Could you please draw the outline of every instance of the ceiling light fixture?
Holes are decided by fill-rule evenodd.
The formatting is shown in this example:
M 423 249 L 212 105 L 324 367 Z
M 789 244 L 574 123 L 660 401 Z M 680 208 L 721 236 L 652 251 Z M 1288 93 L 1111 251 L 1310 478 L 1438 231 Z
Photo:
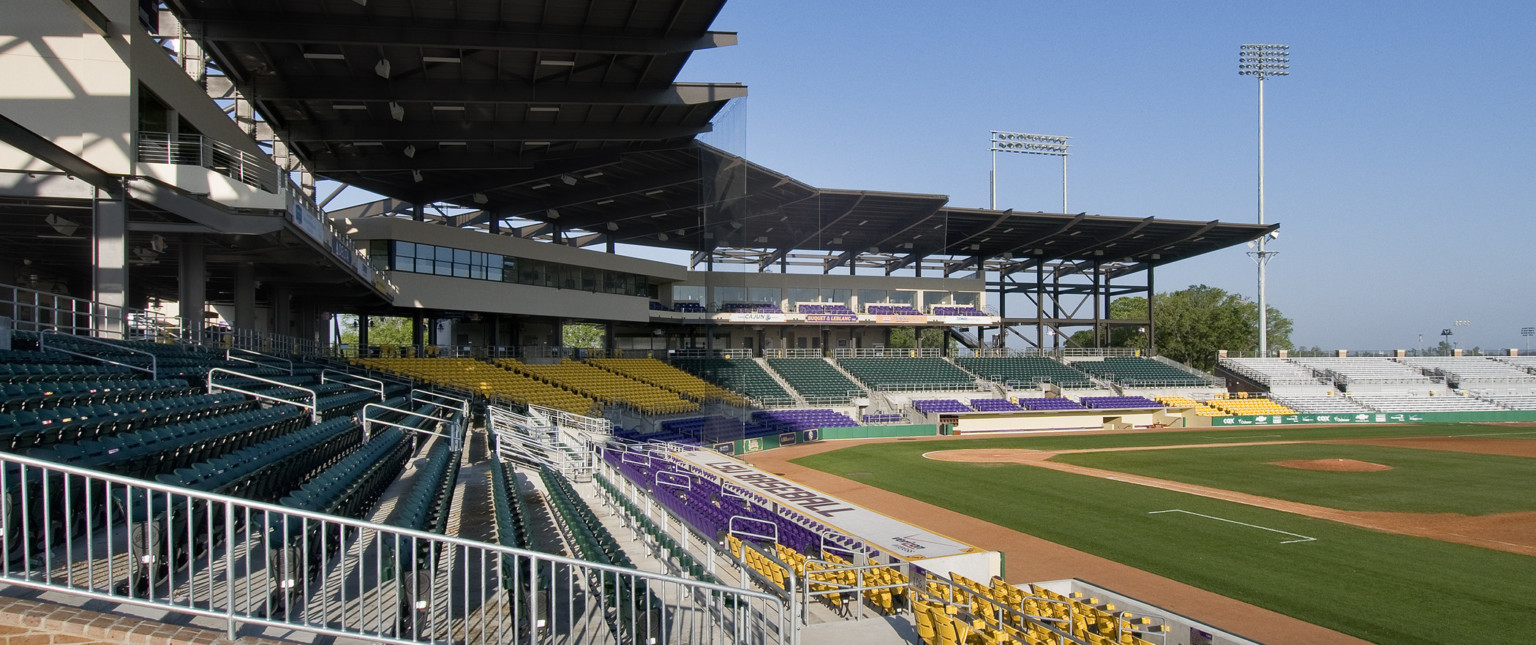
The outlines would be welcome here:
M 461 58 L 456 56 L 452 57 L 434 56 L 423 56 L 422 59 L 424 63 L 439 63 L 456 64 L 461 62 Z
M 550 187 L 550 183 L 541 183 L 530 186 L 530 189 L 538 190 Z
M 598 205 L 605 205 L 609 204 L 614 203 L 615 199 L 607 199 L 603 200 L 600 200 L 595 203 Z
M 403 122 L 405 114 L 404 107 L 392 100 L 389 104 L 389 108 L 391 116 L 394 120 Z
M 391 66 L 390 62 L 386 59 L 381 59 L 376 65 L 374 69 L 376 74 L 386 79 L 390 78 Z
M 305 52 L 303 55 L 304 58 L 312 60 L 345 60 L 345 55 L 338 53 Z
M 559 179 L 567 185 L 574 185 L 578 183 L 578 179 L 572 175 L 566 174 L 561 174 Z
M 558 106 L 530 106 L 527 111 L 533 112 L 556 113 L 560 112 L 561 108 Z
M 414 158 L 416 151 L 416 149 L 413 144 L 407 144 L 402 152 L 406 157 L 410 158 Z

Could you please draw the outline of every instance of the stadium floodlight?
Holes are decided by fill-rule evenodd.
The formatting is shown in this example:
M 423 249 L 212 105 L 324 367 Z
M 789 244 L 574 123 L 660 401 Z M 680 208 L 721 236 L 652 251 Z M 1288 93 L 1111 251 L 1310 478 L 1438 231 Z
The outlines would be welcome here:
M 989 149 L 992 153 L 991 194 L 990 209 L 997 210 L 996 184 L 997 172 L 996 168 L 997 152 L 1006 152 L 1052 156 L 1059 156 L 1062 161 L 1062 213 L 1067 213 L 1067 161 L 1070 136 L 1033 134 L 992 130 Z
M 1264 78 L 1271 76 L 1289 76 L 1289 58 L 1288 45 L 1276 44 L 1244 44 L 1240 46 L 1239 65 L 1239 75 L 1254 76 L 1258 79 L 1258 176 L 1257 200 L 1258 222 L 1261 226 L 1265 223 L 1264 198 Z M 1258 239 L 1257 249 L 1249 253 L 1255 258 L 1258 270 L 1259 346 L 1259 356 L 1268 357 L 1267 327 L 1266 265 L 1274 253 L 1265 249 L 1266 235 Z

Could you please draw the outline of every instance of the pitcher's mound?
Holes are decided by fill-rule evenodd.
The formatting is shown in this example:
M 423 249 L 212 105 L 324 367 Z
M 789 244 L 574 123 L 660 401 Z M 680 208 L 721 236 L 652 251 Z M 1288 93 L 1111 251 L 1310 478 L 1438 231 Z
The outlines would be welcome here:
M 1274 465 L 1291 468 L 1321 471 L 1363 472 L 1391 470 L 1391 466 L 1349 459 L 1320 459 L 1318 460 L 1294 460 L 1270 462 Z

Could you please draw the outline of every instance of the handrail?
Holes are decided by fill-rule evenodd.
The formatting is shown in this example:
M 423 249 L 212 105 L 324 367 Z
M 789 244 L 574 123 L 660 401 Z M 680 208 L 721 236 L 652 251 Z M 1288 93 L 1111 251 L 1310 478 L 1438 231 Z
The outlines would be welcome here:
M 630 591 L 630 608 L 640 608 L 636 589 L 670 604 L 669 611 L 691 611 L 718 642 L 793 643 L 784 601 L 767 593 L 283 506 L 113 474 L 12 454 L 0 454 L 0 469 L 15 475 L 0 479 L 0 525 L 8 552 L 0 561 L 0 580 L 17 586 L 224 620 L 232 640 L 240 623 L 405 645 L 442 641 L 431 607 L 437 604 L 462 617 L 464 629 L 481 629 L 481 641 L 500 642 L 502 636 L 548 643 L 558 635 L 534 624 L 542 609 L 564 596 L 568 602 L 585 594 L 590 612 L 604 609 L 597 590 L 605 583 Z M 432 556 L 416 572 L 427 579 L 385 572 L 386 557 L 398 562 L 412 552 L 455 552 L 459 561 L 489 562 L 484 572 L 466 575 L 462 588 L 450 583 L 445 596 L 435 584 L 449 575 Z M 334 548 L 341 554 L 313 573 L 304 570 L 304 553 L 330 553 Z M 299 527 L 303 536 L 279 543 L 261 526 Z M 273 610 L 272 593 L 299 599 L 307 607 Z M 133 587 L 133 572 L 151 571 L 148 588 Z M 528 579 L 529 585 L 502 595 L 502 584 Z M 593 590 L 577 590 L 576 574 L 585 572 Z M 200 585 L 203 592 L 189 597 L 177 589 L 190 584 Z M 627 621 L 633 631 L 635 618 L 602 618 L 609 626 Z M 404 616 L 419 608 L 420 623 Z M 297 562 L 298 571 L 283 568 L 281 562 Z M 661 618 L 680 630 L 681 619 Z M 334 595 L 339 593 L 342 612 L 335 612 Z M 136 549 L 143 558 L 120 559 Z M 665 631 L 658 642 L 674 642 Z M 134 509 L 151 511 L 148 520 Z
M 429 390 L 413 390 L 411 396 L 413 403 L 423 403 L 451 409 L 456 409 L 468 418 L 470 410 L 469 400 L 465 398 L 456 397 Z M 423 396 L 428 396 L 459 403 L 459 407 L 455 408 L 436 402 L 428 400 L 418 400 Z
M 384 425 L 418 433 L 449 438 L 451 452 L 460 452 L 462 448 L 462 425 L 455 424 L 450 432 L 446 433 L 382 420 L 369 417 L 369 409 L 381 409 L 406 415 L 430 420 L 439 423 L 446 423 L 446 420 L 428 415 L 374 403 L 364 405 L 362 412 L 364 442 L 368 441 L 371 434 L 370 424 Z
M 226 360 L 250 363 L 262 367 L 271 367 L 275 369 L 284 369 L 289 375 L 293 375 L 293 363 L 291 360 L 262 353 L 254 350 L 233 347 L 226 350 Z M 274 361 L 280 361 L 286 364 L 286 368 L 263 363 L 259 360 L 235 355 L 235 352 L 241 352 L 247 354 L 251 354 L 264 359 L 268 359 Z
M 270 379 L 245 374 L 224 368 L 212 368 L 206 376 L 208 393 L 213 393 L 214 388 L 240 393 L 266 400 L 290 404 L 310 410 L 311 422 L 317 424 L 321 422 L 318 406 L 319 396 L 314 389 L 297 386 Z M 214 373 L 223 373 L 242 378 L 250 379 L 282 387 L 298 390 L 309 394 L 313 402 L 307 405 L 300 402 L 242 389 L 227 385 L 213 383 Z
M 114 344 L 90 337 L 69 335 L 52 330 L 44 330 L 39 333 L 39 349 L 54 351 L 142 371 L 146 371 L 151 375 L 151 379 L 158 379 L 157 357 L 150 352 Z M 63 349 L 56 346 L 51 348 L 47 346 L 46 340 L 50 335 L 71 338 L 79 341 L 97 344 L 129 352 L 135 354 L 142 354 L 150 357 L 150 367 L 146 368 L 101 357 Z
M 383 382 L 377 379 L 327 369 L 323 369 L 321 373 L 321 383 L 334 382 L 349 387 L 370 392 L 377 392 L 381 402 L 386 399 Z M 330 374 L 339 374 L 350 378 L 354 378 L 372 382 L 378 385 L 377 389 L 365 387 L 359 384 L 339 379 L 333 378 L 327 379 Z

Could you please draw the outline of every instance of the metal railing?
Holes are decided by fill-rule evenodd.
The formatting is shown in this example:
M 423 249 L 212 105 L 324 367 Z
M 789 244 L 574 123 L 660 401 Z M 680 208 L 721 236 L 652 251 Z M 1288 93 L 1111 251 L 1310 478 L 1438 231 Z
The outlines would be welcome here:
M 833 352 L 833 358 L 866 358 L 899 357 L 942 358 L 942 353 L 940 348 L 835 348 Z
M 123 346 L 84 336 L 73 336 L 50 330 L 44 330 L 39 335 L 39 350 L 44 351 L 52 351 L 140 371 L 147 372 L 151 379 L 158 379 L 158 358 L 152 353 L 142 350 Z M 149 367 L 114 360 L 101 356 L 65 349 L 59 345 L 64 339 L 73 342 L 106 347 L 116 352 L 124 352 L 135 355 L 143 355 L 148 357 Z M 52 345 L 48 344 L 50 338 L 56 339 Z
M 138 162 L 197 166 L 205 168 L 270 193 L 278 193 L 280 173 L 279 167 L 269 159 L 243 151 L 223 142 L 209 139 L 199 134 L 172 134 L 160 132 L 140 131 L 138 135 Z
M 230 639 L 249 625 L 400 644 L 450 641 L 472 643 L 790 643 L 787 604 L 768 594 L 262 503 L 83 469 L 15 455 L 0 453 L 0 530 L 5 537 L 0 580 L 13 585 L 224 621 Z
M 74 336 L 119 340 L 166 343 L 224 349 L 237 349 L 311 357 L 325 355 L 325 346 L 316 341 L 254 330 L 188 330 L 180 317 L 162 314 L 156 311 L 124 307 L 7 284 L 0 284 L 0 316 L 13 318 L 13 329 L 18 332 L 54 331 Z

